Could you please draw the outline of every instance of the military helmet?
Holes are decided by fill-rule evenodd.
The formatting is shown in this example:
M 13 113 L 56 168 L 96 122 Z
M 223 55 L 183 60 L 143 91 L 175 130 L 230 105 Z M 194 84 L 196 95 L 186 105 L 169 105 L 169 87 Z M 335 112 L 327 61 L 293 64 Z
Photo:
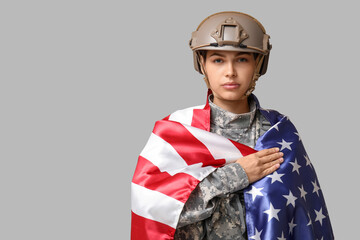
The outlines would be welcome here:
M 203 20 L 197 28 L 192 34 L 191 39 L 189 42 L 190 47 L 193 51 L 194 59 L 194 69 L 203 75 L 199 52 L 202 50 L 215 50 L 236 51 L 257 53 L 264 58 L 259 62 L 260 66 L 257 67 L 257 69 L 259 76 L 266 73 L 271 46 L 269 42 L 270 36 L 266 34 L 266 31 L 260 22 L 251 16 L 240 12 L 227 11 L 213 14 Z

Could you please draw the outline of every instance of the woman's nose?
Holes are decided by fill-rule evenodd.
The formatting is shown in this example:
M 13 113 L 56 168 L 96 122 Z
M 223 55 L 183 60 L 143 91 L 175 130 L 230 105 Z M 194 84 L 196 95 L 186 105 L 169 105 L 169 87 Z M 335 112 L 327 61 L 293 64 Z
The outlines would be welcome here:
M 235 77 L 236 75 L 236 71 L 234 67 L 234 64 L 231 62 L 230 61 L 227 65 L 226 73 L 226 77 Z

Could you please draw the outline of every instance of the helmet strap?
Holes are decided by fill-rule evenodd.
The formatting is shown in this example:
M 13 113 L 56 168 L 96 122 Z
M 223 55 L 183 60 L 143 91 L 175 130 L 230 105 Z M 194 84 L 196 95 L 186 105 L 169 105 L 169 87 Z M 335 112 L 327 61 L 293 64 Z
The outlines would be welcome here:
M 204 67 L 204 59 L 199 52 L 196 52 L 196 55 L 198 59 L 199 67 L 200 65 L 200 70 L 203 74 L 204 76 L 204 80 L 206 84 L 208 89 L 210 89 L 210 85 L 207 74 Z
M 259 78 L 262 75 L 259 73 L 263 62 L 265 57 L 265 55 L 261 54 L 259 54 L 256 60 L 256 66 L 252 80 L 250 85 L 247 91 L 244 95 L 246 97 L 250 96 L 250 95 L 255 89 L 256 83 Z

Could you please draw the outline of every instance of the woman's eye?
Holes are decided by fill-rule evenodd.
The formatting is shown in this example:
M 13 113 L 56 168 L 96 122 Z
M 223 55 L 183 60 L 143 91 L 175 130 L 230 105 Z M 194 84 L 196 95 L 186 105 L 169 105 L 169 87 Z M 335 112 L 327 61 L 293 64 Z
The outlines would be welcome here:
M 216 59 L 215 58 L 214 63 L 222 63 L 223 62 L 222 59 Z
M 245 58 L 240 58 L 239 57 L 238 62 L 246 62 L 248 60 Z

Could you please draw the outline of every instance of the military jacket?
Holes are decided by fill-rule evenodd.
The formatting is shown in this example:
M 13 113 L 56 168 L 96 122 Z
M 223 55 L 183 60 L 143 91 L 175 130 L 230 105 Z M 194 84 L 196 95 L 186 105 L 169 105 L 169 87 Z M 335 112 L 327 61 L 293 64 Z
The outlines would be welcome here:
M 202 181 L 198 185 L 191 194 L 182 211 L 175 235 L 175 239 L 179 239 L 184 240 L 188 239 L 199 240 L 205 239 L 210 240 L 220 239 L 224 240 L 228 239 L 237 240 L 247 239 L 244 202 L 243 193 L 242 189 L 246 188 L 249 184 L 247 176 L 243 168 L 237 163 L 233 163 L 217 169 Z M 212 94 L 209 97 L 209 104 L 211 109 L 210 122 L 210 131 L 248 146 L 254 147 L 258 138 L 268 130 L 271 126 L 270 122 L 261 114 L 254 99 L 249 98 L 250 113 L 235 114 L 225 110 L 216 105 L 212 101 Z

